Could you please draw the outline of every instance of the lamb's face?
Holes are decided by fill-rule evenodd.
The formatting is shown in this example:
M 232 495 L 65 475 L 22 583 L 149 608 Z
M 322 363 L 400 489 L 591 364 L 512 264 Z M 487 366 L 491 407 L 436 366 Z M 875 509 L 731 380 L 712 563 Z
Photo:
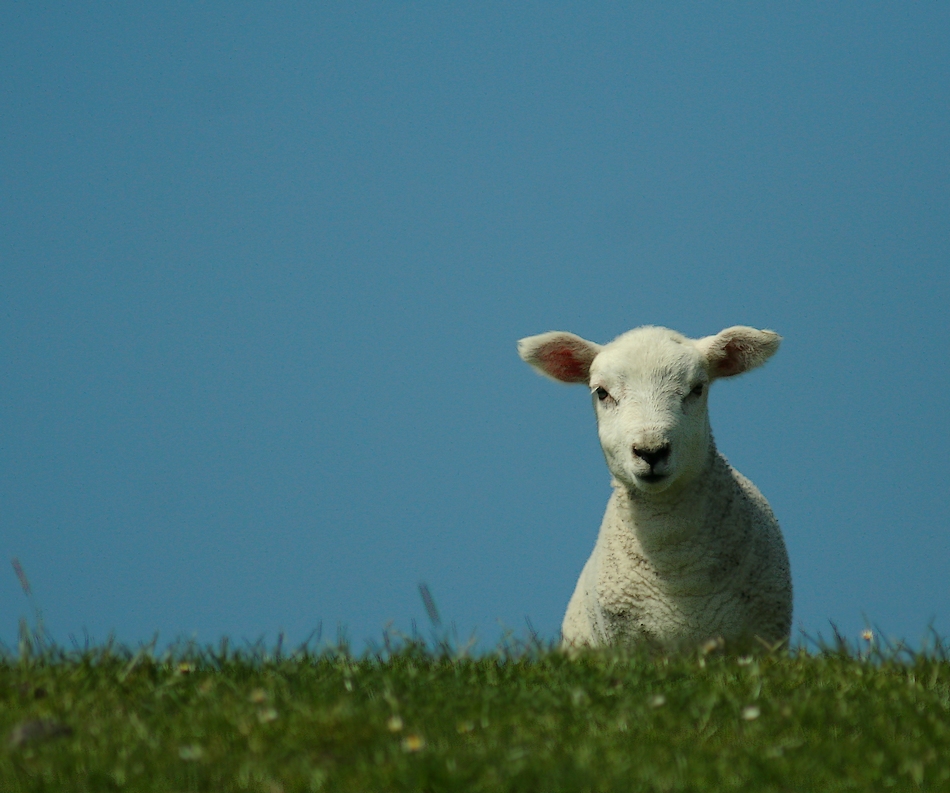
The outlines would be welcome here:
M 705 464 L 711 440 L 707 408 L 707 397 L 710 380 L 705 358 L 693 341 L 667 329 L 648 327 L 632 331 L 601 348 L 591 363 L 589 382 L 598 424 L 598 432 L 608 467 L 615 478 L 627 487 L 649 493 L 659 493 L 696 475 Z
M 601 443 L 609 468 L 616 479 L 629 488 L 647 493 L 674 492 L 675 485 L 685 483 L 702 470 L 707 461 L 711 440 L 707 409 L 707 391 L 712 379 L 735 376 L 763 364 L 778 349 L 781 339 L 775 332 L 743 326 L 732 326 L 715 335 L 693 340 L 665 328 L 645 326 L 626 333 L 603 347 L 568 332 L 554 331 L 519 340 L 519 353 L 524 361 L 546 376 L 564 383 L 588 383 L 593 395 Z

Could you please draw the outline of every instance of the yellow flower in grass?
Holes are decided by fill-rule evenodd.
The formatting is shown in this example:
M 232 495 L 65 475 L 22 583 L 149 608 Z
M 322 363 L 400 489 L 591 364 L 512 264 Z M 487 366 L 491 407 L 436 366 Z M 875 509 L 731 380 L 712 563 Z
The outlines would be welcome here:
M 405 737 L 402 742 L 403 751 L 412 753 L 421 751 L 425 746 L 425 741 L 423 737 L 417 734 L 410 734 Z

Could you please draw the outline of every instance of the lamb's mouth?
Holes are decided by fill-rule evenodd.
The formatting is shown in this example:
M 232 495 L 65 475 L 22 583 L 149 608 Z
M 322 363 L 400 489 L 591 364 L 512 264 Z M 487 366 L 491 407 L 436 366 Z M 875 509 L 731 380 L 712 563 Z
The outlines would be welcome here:
M 669 474 L 651 472 L 647 474 L 636 474 L 637 478 L 642 481 L 651 484 L 659 482 L 667 478 Z

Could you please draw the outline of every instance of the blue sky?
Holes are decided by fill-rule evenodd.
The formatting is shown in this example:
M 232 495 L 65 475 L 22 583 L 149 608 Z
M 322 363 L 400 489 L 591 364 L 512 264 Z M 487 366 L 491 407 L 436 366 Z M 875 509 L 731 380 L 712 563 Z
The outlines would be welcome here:
M 393 628 L 429 627 L 416 585 L 427 582 L 445 621 L 491 645 L 503 626 L 553 638 L 598 527 L 610 488 L 586 391 L 544 381 L 518 359 L 516 339 L 556 328 L 602 342 L 640 324 L 660 324 L 699 337 L 738 323 L 774 329 L 786 340 L 766 368 L 713 387 L 710 412 L 719 447 L 768 497 L 783 527 L 793 567 L 796 631 L 829 635 L 829 620 L 855 638 L 868 621 L 890 636 L 919 640 L 930 625 L 950 636 L 950 505 L 948 501 L 950 282 L 950 6 L 942 4 L 272 3 L 11 4 L 0 32 L 0 498 L 0 639 L 12 645 L 20 617 L 34 617 L 9 562 L 20 559 L 53 639 L 141 641 L 303 639 L 320 624 L 331 641 L 341 625 L 358 648 Z

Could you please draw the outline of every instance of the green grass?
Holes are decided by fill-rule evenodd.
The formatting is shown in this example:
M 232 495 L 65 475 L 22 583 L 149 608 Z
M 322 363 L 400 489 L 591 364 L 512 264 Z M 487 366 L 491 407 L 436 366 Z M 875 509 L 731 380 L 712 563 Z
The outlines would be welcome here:
M 68 652 L 55 648 L 36 653 L 27 645 L 0 658 L 0 790 L 7 791 L 397 791 L 736 791 L 950 790 L 950 664 L 941 650 L 863 658 L 844 648 L 735 658 L 699 652 L 677 657 L 653 657 L 617 651 L 589 652 L 573 658 L 539 647 L 524 647 L 471 658 L 409 642 L 356 657 L 344 649 L 279 657 L 262 651 L 188 650 L 163 655 L 111 646 Z

